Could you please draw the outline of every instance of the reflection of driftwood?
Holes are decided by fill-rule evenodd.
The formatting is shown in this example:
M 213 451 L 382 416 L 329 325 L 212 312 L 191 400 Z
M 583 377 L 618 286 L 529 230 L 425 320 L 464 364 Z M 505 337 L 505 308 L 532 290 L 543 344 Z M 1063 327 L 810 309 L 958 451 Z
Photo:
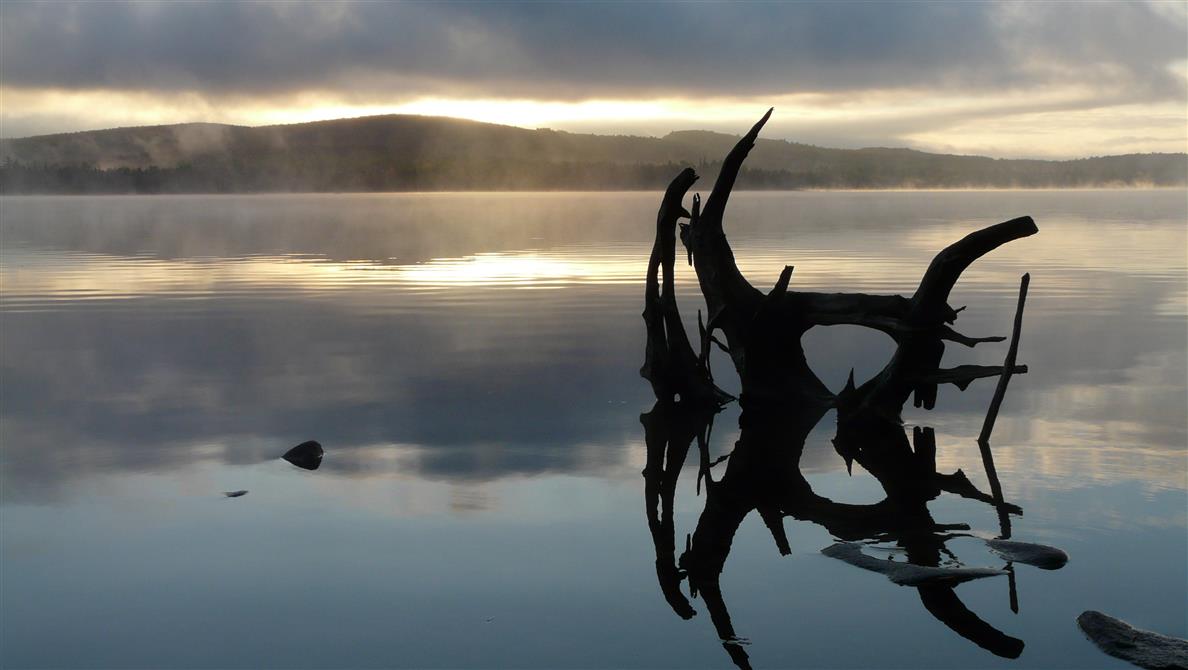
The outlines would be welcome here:
M 1086 611 L 1077 618 L 1077 623 L 1086 636 L 1105 653 L 1127 661 L 1137 666 L 1154 670 L 1188 670 L 1188 641 L 1134 628 L 1125 622 L 1096 611 Z
M 869 539 L 894 542 L 906 551 L 908 562 L 892 564 L 898 572 L 892 579 L 915 587 L 926 610 L 953 631 L 997 655 L 1012 658 L 1020 654 L 1024 643 L 988 625 L 964 605 L 952 587 L 966 578 L 1009 574 L 1003 571 L 940 567 L 945 544 L 953 530 L 968 530 L 968 526 L 935 522 L 925 504 L 939 493 L 947 476 L 937 473 L 931 454 L 935 447 L 931 429 L 915 429 L 915 456 L 903 440 L 906 455 L 894 450 L 874 450 L 889 456 L 878 462 L 863 462 L 887 491 L 887 498 L 874 504 L 843 504 L 816 494 L 800 470 L 799 462 L 805 439 L 825 410 L 812 405 L 788 406 L 782 410 L 757 403 L 745 408 L 739 423 L 742 431 L 719 480 L 706 476 L 704 508 L 678 565 L 687 575 L 691 594 L 701 595 L 720 638 L 728 641 L 736 635 L 721 587 L 721 578 L 735 536 L 744 519 L 753 511 L 759 513 L 781 555 L 792 552 L 783 524 L 785 516 L 820 524 L 833 536 L 853 541 Z M 838 430 L 865 443 L 895 442 L 894 431 L 902 437 L 904 428 L 887 423 L 869 425 L 884 433 L 853 431 L 841 421 Z M 745 667 L 745 651 L 733 644 L 726 647 L 738 667 Z M 709 453 L 702 453 L 701 461 L 709 462 Z M 882 568 L 875 558 L 863 557 Z
M 645 478 L 645 508 L 656 557 L 656 574 L 663 595 L 675 613 L 684 619 L 691 619 L 697 613 L 681 590 L 681 582 L 688 578 L 690 582 L 690 595 L 702 597 L 725 650 L 739 668 L 750 668 L 748 656 L 743 646 L 744 641 L 736 636 L 717 581 L 700 579 L 703 572 L 694 567 L 691 575 L 687 549 L 681 557 L 679 565 L 675 559 L 676 541 L 673 513 L 676 485 L 693 440 L 697 440 L 703 470 L 708 470 L 708 434 L 715 410 L 689 402 L 674 403 L 658 401 L 651 411 L 639 417 L 644 426 L 647 459 L 643 474 Z
M 675 403 L 657 402 L 653 409 L 640 417 L 645 430 L 647 458 L 644 470 L 646 514 L 655 549 L 657 578 L 665 598 L 674 611 L 684 619 L 692 618 L 696 613 L 679 587 L 686 574 L 676 566 L 676 548 L 673 512 L 676 485 L 693 439 L 703 440 L 714 412 L 690 403 Z
M 962 637 L 998 656 L 1013 659 L 1020 656 L 1025 646 L 1023 641 L 1005 634 L 980 618 L 963 604 L 952 588 L 938 585 L 917 586 L 920 599 L 926 610 L 947 627 Z

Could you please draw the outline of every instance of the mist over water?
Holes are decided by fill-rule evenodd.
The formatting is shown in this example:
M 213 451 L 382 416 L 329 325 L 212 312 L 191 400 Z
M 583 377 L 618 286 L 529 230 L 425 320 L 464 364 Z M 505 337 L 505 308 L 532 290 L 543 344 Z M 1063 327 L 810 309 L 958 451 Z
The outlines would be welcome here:
M 0 200 L 0 523 L 1 659 L 6 667 L 723 667 L 728 663 L 706 612 L 684 622 L 669 610 L 659 590 L 642 502 L 643 432 L 638 418 L 654 398 L 637 371 L 643 359 L 642 295 L 659 196 L 649 193 L 458 194 L 99 197 L 6 197 Z M 1185 637 L 1188 583 L 1188 388 L 1188 211 L 1183 191 L 736 193 L 726 222 L 742 271 L 764 291 L 790 263 L 793 289 L 910 294 L 935 252 L 975 228 L 1029 213 L 1041 232 L 982 258 L 963 275 L 951 298 L 967 335 L 1008 335 L 1021 273 L 1032 273 L 1019 356 L 1030 372 L 1014 378 L 992 440 L 1006 499 L 1023 507 L 1014 536 L 1063 547 L 1073 558 L 1059 573 L 1018 572 L 1020 613 L 1010 613 L 1005 584 L 989 579 L 958 588 L 968 607 L 1028 645 L 1016 661 L 995 657 L 933 622 L 910 590 L 818 555 L 832 540 L 821 527 L 786 519 L 793 554 L 779 557 L 758 518 L 744 520 L 723 575 L 735 624 L 756 667 L 1120 667 L 1081 638 L 1072 620 L 1085 608 L 1107 611 L 1149 630 Z M 995 384 L 983 379 L 963 393 L 946 386 L 935 412 L 907 409 L 905 422 L 936 427 L 939 464 L 986 488 L 975 439 Z M 856 328 L 832 327 L 806 334 L 808 361 L 831 389 L 874 375 L 894 350 L 889 338 Z M 829 416 L 810 433 L 801 465 L 817 490 L 839 501 L 875 500 L 879 485 L 856 467 L 852 478 L 830 444 L 833 422 Z M 932 508 L 938 520 L 994 531 L 993 509 L 944 496 Z M 692 531 L 701 504 L 691 471 L 678 483 L 676 536 Z M 944 364 L 1001 364 L 1005 345 L 952 346 Z M 279 456 L 306 439 L 320 441 L 326 454 L 317 471 L 294 469 Z M 701 301 L 692 270 L 678 261 L 678 295 L 690 333 Z M 717 417 L 710 450 L 724 455 L 739 435 L 734 406 Z M 970 566 L 1002 567 L 983 547 L 959 541 L 952 545 Z M 714 361 L 727 390 L 738 391 L 723 357 Z

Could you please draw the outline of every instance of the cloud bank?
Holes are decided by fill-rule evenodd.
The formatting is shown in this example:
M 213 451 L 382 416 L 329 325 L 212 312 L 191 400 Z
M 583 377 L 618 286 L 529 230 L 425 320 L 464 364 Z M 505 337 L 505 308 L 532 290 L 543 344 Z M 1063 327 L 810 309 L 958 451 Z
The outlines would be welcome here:
M 752 108 L 768 102 L 791 104 L 801 125 L 783 130 L 843 141 L 906 139 L 985 118 L 1126 108 L 1132 145 L 1182 141 L 1188 67 L 1188 11 L 1181 3 L 666 3 L 662 4 L 594 3 L 80 3 L 58 4 L 6 2 L 0 10 L 0 78 L 5 94 L 3 134 L 101 126 L 95 95 L 118 96 L 150 118 L 258 123 L 299 120 L 331 114 L 404 111 L 429 99 L 472 119 L 512 101 L 552 102 L 552 115 L 520 112 L 521 126 L 541 122 L 580 130 L 658 132 L 694 125 L 733 127 L 741 115 L 733 106 Z M 592 100 L 617 102 L 622 113 L 580 114 L 573 111 Z M 1133 117 L 1158 117 L 1174 107 L 1178 113 L 1135 133 Z M 632 103 L 662 108 L 657 114 L 630 113 Z M 515 110 L 489 120 L 516 122 Z M 854 121 L 865 129 L 855 137 Z

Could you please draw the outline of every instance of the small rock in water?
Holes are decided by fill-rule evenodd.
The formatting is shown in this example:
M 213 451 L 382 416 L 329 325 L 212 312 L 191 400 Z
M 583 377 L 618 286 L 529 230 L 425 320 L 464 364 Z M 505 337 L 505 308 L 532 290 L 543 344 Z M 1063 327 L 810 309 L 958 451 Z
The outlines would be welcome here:
M 863 553 L 859 544 L 850 542 L 832 544 L 821 551 L 823 554 L 861 568 L 883 574 L 896 584 L 907 586 L 921 586 L 933 584 L 944 585 L 954 585 L 970 580 L 1007 574 L 1006 571 L 987 568 L 946 568 L 931 566 L 922 566 L 876 558 Z
M 308 470 L 317 470 L 320 466 L 324 453 L 322 446 L 316 441 L 311 440 L 300 444 L 287 451 L 282 457 L 286 461 L 298 467 Z
M 1096 611 L 1085 611 L 1077 619 L 1077 624 L 1088 638 L 1100 649 L 1107 654 L 1150 670 L 1188 669 L 1188 641 L 1134 628 L 1125 622 Z
M 224 495 L 229 498 L 234 498 L 244 496 L 249 492 L 246 490 L 237 490 L 235 491 L 230 491 L 224 492 Z
M 1069 558 L 1064 551 L 1054 547 L 1039 544 L 999 539 L 992 539 L 985 541 L 990 549 L 1006 560 L 1031 565 L 1040 569 L 1053 570 L 1061 568 L 1068 562 Z

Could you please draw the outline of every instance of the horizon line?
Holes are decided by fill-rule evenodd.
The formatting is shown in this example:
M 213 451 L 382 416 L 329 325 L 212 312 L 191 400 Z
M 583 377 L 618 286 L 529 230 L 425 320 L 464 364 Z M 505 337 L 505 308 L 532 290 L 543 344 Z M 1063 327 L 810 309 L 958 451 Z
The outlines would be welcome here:
M 398 117 L 444 120 L 521 130 L 528 132 L 548 132 L 599 137 L 624 137 L 661 140 L 669 135 L 682 132 L 699 132 L 736 138 L 743 135 L 701 128 L 680 128 L 669 130 L 665 135 L 646 135 L 627 133 L 610 133 L 578 132 L 548 127 L 531 127 L 480 120 L 462 116 L 438 115 L 393 112 L 385 114 L 368 114 L 270 124 L 252 125 L 205 121 L 188 121 L 173 123 L 118 126 L 13 137 L 0 136 L 0 142 L 6 142 L 114 131 L 201 125 L 246 129 L 260 129 L 288 127 L 345 121 Z M 1059 162 L 1126 156 L 1188 156 L 1188 152 L 1134 152 L 1115 154 L 1100 154 L 1054 157 L 1014 156 L 996 156 L 972 153 L 948 153 L 919 149 L 908 146 L 873 145 L 850 148 L 835 147 L 798 141 L 787 138 L 762 138 L 758 141 L 774 141 L 836 151 L 859 151 L 877 149 L 909 151 L 939 156 L 982 158 L 993 160 Z

